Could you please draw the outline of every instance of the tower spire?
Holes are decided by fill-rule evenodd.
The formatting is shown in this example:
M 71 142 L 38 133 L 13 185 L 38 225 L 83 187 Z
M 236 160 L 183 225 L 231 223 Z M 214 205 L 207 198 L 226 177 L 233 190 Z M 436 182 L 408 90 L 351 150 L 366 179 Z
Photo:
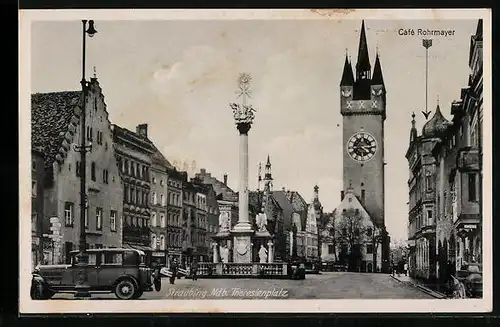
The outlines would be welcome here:
M 418 135 L 416 127 L 415 114 L 413 111 L 411 118 L 412 116 L 411 125 L 412 125 L 410 133 L 410 143 L 412 143 L 416 140 Z
M 362 22 L 358 51 L 358 55 L 356 67 L 356 79 L 369 79 L 370 77 L 371 66 L 370 63 L 367 43 L 366 36 L 364 20 Z
M 271 170 L 271 166 L 270 157 L 268 154 L 267 160 L 266 167 L 265 165 L 264 184 L 264 190 L 267 192 L 272 191 L 272 179 L 273 181 Z
M 352 68 L 351 64 L 348 59 L 348 55 L 346 51 L 346 54 L 343 72 L 341 81 L 340 86 L 350 86 L 354 85 L 354 77 Z
M 382 72 L 379 55 L 378 50 L 377 48 L 377 51 L 375 63 L 372 80 L 372 85 L 384 85 L 383 75 Z

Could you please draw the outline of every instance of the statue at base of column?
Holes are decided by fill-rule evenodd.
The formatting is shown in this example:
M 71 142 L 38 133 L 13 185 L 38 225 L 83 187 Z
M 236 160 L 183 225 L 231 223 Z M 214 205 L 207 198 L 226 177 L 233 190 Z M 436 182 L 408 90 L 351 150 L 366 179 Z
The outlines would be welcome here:
M 261 246 L 259 252 L 258 251 L 259 261 L 261 263 L 267 263 L 267 254 L 268 252 L 264 246 L 264 245 L 261 244 Z

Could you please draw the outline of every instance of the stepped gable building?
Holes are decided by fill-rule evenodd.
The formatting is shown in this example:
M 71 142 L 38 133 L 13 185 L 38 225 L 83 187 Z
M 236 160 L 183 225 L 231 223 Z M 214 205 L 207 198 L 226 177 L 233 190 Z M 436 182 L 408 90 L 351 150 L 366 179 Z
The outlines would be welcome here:
M 383 265 L 382 271 L 388 272 L 389 264 L 389 238 L 385 231 L 385 166 L 384 143 L 384 124 L 386 116 L 386 88 L 382 72 L 380 56 L 377 50 L 374 67 L 372 73 L 364 22 L 363 20 L 361 27 L 355 75 L 347 55 L 345 59 L 343 72 L 340 84 L 340 109 L 343 119 L 343 189 L 341 193 L 341 201 L 349 188 L 359 200 L 368 213 L 371 219 L 379 229 L 384 230 L 384 236 L 381 244 Z
M 79 91 L 40 93 L 32 94 L 31 99 L 32 148 L 44 154 L 44 196 L 43 215 L 36 218 L 42 219 L 43 231 L 47 231 L 53 226 L 52 234 L 57 235 L 46 250 L 54 255 L 49 262 L 56 264 L 70 261 L 70 251 L 78 249 L 80 230 L 80 154 L 74 147 L 80 144 L 80 138 L 85 137 L 88 144 L 93 144 L 86 156 L 87 219 L 84 227 L 87 235 L 87 244 L 89 248 L 122 247 L 123 184 L 120 176 L 119 165 L 116 160 L 112 134 L 106 106 L 101 88 L 96 78 L 91 78 L 87 85 L 88 89 L 86 101 L 86 135 L 81 135 L 81 120 L 83 93 Z
M 149 253 L 153 250 L 151 246 L 151 233 L 150 229 L 151 221 L 151 176 L 152 158 L 156 150 L 152 142 L 148 139 L 147 128 L 147 124 L 141 124 L 136 127 L 136 133 L 117 125 L 113 125 L 113 137 L 115 148 L 116 159 L 120 168 L 121 177 L 124 183 L 123 202 L 123 243 L 124 247 L 136 248 L 145 251 Z

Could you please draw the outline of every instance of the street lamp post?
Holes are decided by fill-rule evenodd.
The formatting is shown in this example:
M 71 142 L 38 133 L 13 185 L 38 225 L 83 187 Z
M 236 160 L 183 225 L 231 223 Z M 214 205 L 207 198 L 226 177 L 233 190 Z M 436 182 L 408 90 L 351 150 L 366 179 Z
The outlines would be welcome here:
M 81 157 L 80 170 L 80 181 L 81 185 L 80 190 L 80 222 L 79 253 L 77 256 L 77 265 L 79 269 L 76 283 L 74 296 L 83 298 L 90 297 L 87 272 L 88 260 L 88 255 L 86 252 L 86 233 L 85 229 L 86 207 L 86 153 L 91 150 L 91 145 L 86 145 L 86 99 L 88 92 L 87 82 L 85 78 L 85 64 L 86 42 L 86 33 L 91 37 L 97 32 L 94 27 L 94 21 L 90 19 L 88 28 L 86 30 L 87 20 L 82 20 L 83 33 L 82 48 L 82 81 L 81 79 L 82 93 L 81 122 L 80 145 L 75 147 L 76 151 L 80 152 Z

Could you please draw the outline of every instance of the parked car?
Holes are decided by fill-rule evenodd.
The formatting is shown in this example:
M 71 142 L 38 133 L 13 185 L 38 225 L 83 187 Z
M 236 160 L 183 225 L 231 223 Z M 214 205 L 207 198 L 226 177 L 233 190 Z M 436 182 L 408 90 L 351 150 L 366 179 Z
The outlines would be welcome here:
M 145 265 L 145 253 L 139 250 L 131 249 L 107 248 L 109 249 L 90 249 L 86 251 L 89 257 L 89 261 L 87 269 L 87 281 L 90 288 L 90 293 L 114 293 L 116 297 L 123 300 L 138 299 L 145 292 L 153 291 L 153 282 L 158 292 L 161 288 L 161 282 L 158 287 L 159 274 L 153 277 L 152 270 Z M 74 293 L 80 269 L 76 264 L 78 251 L 71 251 L 71 264 L 37 266 L 32 275 L 31 295 L 33 299 L 49 299 L 56 293 Z
M 291 278 L 295 280 L 301 280 L 305 279 L 306 272 L 306 268 L 304 262 L 300 261 L 293 261 L 289 263 L 289 271 L 288 269 Z
M 462 267 L 456 273 L 456 278 L 458 286 L 454 289 L 454 297 L 463 298 L 463 297 L 472 298 L 482 298 L 482 281 L 483 283 L 482 274 L 482 265 L 478 263 L 468 263 Z M 458 284 L 461 283 L 462 285 Z
M 316 260 L 312 261 L 307 261 L 305 264 L 306 274 L 320 274 L 320 269 L 321 265 L 320 261 Z

